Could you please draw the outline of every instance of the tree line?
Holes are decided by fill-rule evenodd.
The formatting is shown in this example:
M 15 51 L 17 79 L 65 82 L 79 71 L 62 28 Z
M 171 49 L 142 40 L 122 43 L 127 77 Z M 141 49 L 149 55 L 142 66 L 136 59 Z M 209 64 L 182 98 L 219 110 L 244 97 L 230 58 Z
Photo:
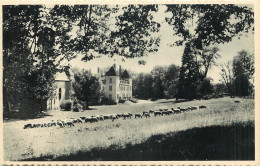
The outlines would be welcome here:
M 254 54 L 252 54 L 245 50 L 241 50 L 242 51 L 238 52 L 238 55 L 233 58 L 233 60 L 221 65 L 221 74 L 220 72 L 222 82 L 225 86 L 227 90 L 228 93 L 232 96 L 250 96 L 248 95 L 254 96 L 255 91 L 254 82 L 255 65 L 254 64 Z
M 175 98 L 177 93 L 177 86 L 180 68 L 173 64 L 169 66 L 158 66 L 154 67 L 150 73 L 140 73 L 136 75 L 133 79 L 133 96 L 134 96 L 140 99 L 152 99 L 171 98 Z

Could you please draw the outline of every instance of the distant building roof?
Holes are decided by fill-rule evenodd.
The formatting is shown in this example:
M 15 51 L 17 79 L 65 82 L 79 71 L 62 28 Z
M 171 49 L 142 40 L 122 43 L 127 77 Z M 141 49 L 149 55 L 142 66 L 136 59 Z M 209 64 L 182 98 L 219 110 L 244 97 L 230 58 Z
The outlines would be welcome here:
M 68 75 L 64 72 L 57 72 L 55 76 L 55 81 L 70 81 L 70 79 Z
M 113 66 L 109 69 L 110 70 L 106 72 L 105 76 L 117 76 L 116 72 Z
M 130 76 L 128 72 L 126 71 L 128 70 L 124 70 L 123 74 L 122 74 L 121 78 L 130 78 Z
M 74 75 L 70 68 L 65 66 L 64 69 L 64 71 L 62 72 L 57 72 L 55 75 L 55 81 L 71 81 L 73 79 Z

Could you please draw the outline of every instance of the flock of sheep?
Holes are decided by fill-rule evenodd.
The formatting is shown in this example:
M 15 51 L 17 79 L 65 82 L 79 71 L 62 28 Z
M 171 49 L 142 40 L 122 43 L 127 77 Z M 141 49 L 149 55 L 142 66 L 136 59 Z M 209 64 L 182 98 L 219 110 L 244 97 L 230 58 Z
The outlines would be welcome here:
M 137 114 L 139 113 L 134 114 L 134 115 L 130 113 L 117 114 L 111 115 L 105 115 L 86 117 L 75 118 L 71 118 L 68 120 L 64 121 L 60 120 L 60 119 L 55 122 L 53 119 L 50 123 L 36 124 L 30 124 L 32 123 L 26 124 L 24 125 L 24 129 L 30 128 L 34 128 L 51 127 L 58 126 L 62 128 L 67 126 L 68 127 L 73 127 L 75 123 L 84 123 L 82 122 L 88 123 L 92 123 L 100 121 L 109 120 L 109 118 L 113 122 L 118 119 L 120 118 L 127 119 L 131 119 L 132 117 L 137 118 L 144 118 L 142 117 L 148 118 L 152 116 L 152 115 L 157 116 L 162 116 L 176 114 L 192 110 L 203 109 L 207 108 L 206 106 L 202 105 L 198 107 L 193 106 L 185 108 L 177 107 L 175 110 L 174 108 L 168 109 L 160 109 L 157 111 L 152 110 L 146 111 L 145 111 L 141 114 L 142 113 Z

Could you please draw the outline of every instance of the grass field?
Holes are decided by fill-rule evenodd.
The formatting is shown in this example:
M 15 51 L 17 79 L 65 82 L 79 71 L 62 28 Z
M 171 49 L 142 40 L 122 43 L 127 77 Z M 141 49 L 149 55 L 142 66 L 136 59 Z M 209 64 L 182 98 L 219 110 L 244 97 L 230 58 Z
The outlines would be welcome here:
M 191 137 L 194 130 L 199 130 L 196 133 L 207 131 L 222 131 L 221 127 L 231 127 L 219 137 L 226 137 L 229 130 L 233 130 L 234 126 L 238 129 L 243 129 L 243 125 L 246 125 L 245 130 L 254 130 L 253 126 L 254 118 L 254 100 L 231 98 L 226 97 L 217 99 L 192 101 L 174 104 L 169 100 L 161 100 L 154 102 L 150 102 L 134 104 L 120 104 L 113 106 L 95 106 L 91 111 L 76 112 L 50 111 L 50 116 L 40 119 L 35 119 L 23 121 L 14 121 L 4 122 L 4 160 L 42 160 L 40 159 L 48 160 L 75 160 L 75 156 L 82 156 L 77 160 L 108 160 L 107 156 L 102 156 L 102 151 L 106 153 L 106 149 L 112 149 L 116 152 L 110 154 L 116 154 L 125 148 L 125 150 L 131 152 L 131 148 L 144 145 L 155 137 L 161 136 L 161 143 L 170 135 L 176 135 L 175 140 L 183 132 L 187 131 L 186 137 Z M 23 129 L 23 125 L 27 123 L 39 123 L 50 122 L 51 120 L 64 119 L 74 117 L 97 115 L 108 115 L 118 113 L 124 113 L 128 112 L 135 113 L 141 113 L 150 109 L 156 110 L 162 108 L 197 106 L 199 105 L 206 105 L 208 109 L 195 110 L 183 113 L 160 117 L 155 117 L 139 119 L 132 118 L 127 120 L 120 119 L 114 122 L 108 120 L 96 123 L 91 123 L 75 124 L 75 127 L 67 127 L 63 128 L 55 127 L 43 128 Z M 140 157 L 120 158 L 127 160 L 148 160 L 146 156 Z M 98 149 L 99 150 L 93 158 L 87 158 L 81 157 Z M 253 135 L 249 135 L 250 148 L 254 144 L 254 133 L 250 132 Z M 185 157 L 173 158 L 164 158 L 168 160 L 185 160 Z M 190 155 L 193 157 L 186 157 L 191 160 L 202 159 L 198 156 Z M 182 147 L 178 141 L 174 142 L 170 145 L 178 147 Z M 238 133 L 232 132 L 231 137 L 235 139 Z M 235 103 L 234 100 L 240 100 L 242 103 Z M 214 141 L 209 144 L 215 147 Z M 252 156 L 245 159 L 252 159 Z M 234 157 L 229 157 L 229 159 L 234 159 Z M 152 141 L 150 145 L 155 143 Z M 138 154 L 142 153 L 138 150 Z M 109 159 L 113 159 L 110 155 Z M 159 158 L 157 160 L 165 160 Z

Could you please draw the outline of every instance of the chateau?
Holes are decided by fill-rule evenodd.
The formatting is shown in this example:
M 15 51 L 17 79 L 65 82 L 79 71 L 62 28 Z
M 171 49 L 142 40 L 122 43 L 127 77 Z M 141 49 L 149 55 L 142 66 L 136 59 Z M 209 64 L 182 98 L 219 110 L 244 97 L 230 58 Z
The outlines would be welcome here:
M 117 103 L 120 101 L 118 100 L 128 99 L 132 98 L 132 79 L 129 74 L 127 70 L 124 70 L 123 74 L 121 71 L 121 66 L 119 66 L 119 70 L 117 71 L 115 63 L 105 74 L 104 76 L 101 76 L 101 91 L 104 97 L 108 98 L 112 100 Z M 98 75 L 99 73 L 99 68 L 98 70 Z

